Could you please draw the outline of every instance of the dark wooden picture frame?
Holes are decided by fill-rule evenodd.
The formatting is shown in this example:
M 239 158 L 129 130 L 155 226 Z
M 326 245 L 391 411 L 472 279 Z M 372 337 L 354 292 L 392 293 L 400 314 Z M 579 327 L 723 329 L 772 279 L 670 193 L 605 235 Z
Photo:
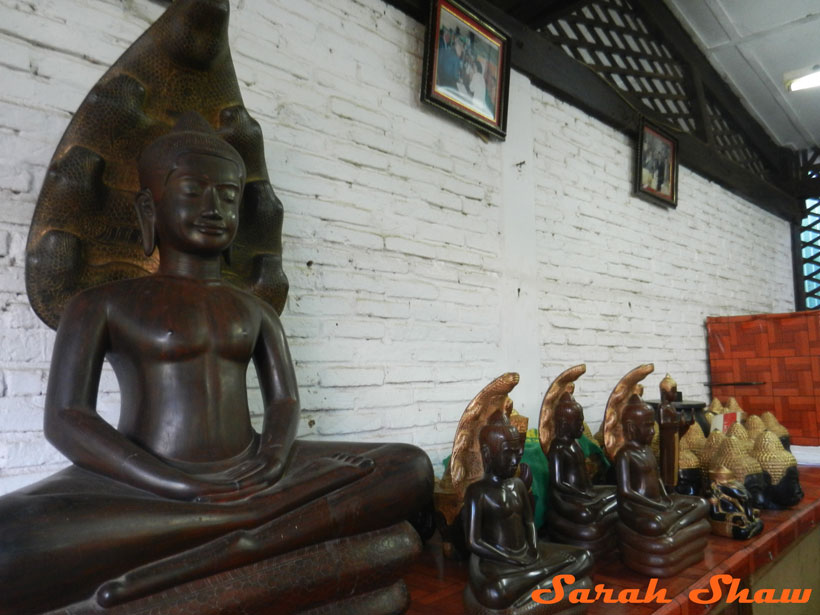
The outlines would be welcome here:
M 639 129 L 634 179 L 634 192 L 638 197 L 654 203 L 673 207 L 677 207 L 678 169 L 678 141 L 668 133 L 642 118 Z
M 507 109 L 510 69 L 510 37 L 464 2 L 457 0 L 431 0 L 431 9 L 426 35 L 422 100 L 438 107 L 469 122 L 477 128 L 503 139 L 506 134 Z

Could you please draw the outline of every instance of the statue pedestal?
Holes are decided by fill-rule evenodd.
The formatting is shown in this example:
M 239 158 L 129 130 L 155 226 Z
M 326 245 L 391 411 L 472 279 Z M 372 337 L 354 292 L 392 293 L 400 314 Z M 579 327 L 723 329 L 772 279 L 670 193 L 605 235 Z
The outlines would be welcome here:
M 409 594 L 400 576 L 421 550 L 421 544 L 417 534 L 408 523 L 403 522 L 384 529 L 326 542 L 196 581 L 112 608 L 102 608 L 93 599 L 52 611 L 48 615 L 237 615 L 299 614 L 304 615 L 386 615 L 405 612 L 409 604 Z

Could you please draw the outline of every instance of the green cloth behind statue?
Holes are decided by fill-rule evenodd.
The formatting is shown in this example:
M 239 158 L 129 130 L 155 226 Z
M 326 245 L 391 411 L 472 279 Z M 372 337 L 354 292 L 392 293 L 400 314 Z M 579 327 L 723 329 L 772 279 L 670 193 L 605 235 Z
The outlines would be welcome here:
M 537 430 L 531 428 L 527 431 L 522 462 L 528 465 L 532 474 L 533 480 L 531 488 L 535 502 L 535 509 L 534 514 L 536 527 L 540 529 L 545 524 L 548 502 L 549 477 L 548 462 L 541 448 Z M 601 470 L 598 475 L 604 475 L 610 464 L 603 452 L 596 442 L 582 435 L 578 441 L 584 453 L 585 458 L 592 459 Z M 449 464 L 450 455 L 443 460 L 445 471 Z

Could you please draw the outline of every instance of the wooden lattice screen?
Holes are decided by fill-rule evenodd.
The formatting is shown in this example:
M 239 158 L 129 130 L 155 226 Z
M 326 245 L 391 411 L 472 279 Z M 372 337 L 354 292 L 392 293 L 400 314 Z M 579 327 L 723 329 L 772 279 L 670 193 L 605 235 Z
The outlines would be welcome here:
M 707 97 L 706 107 L 709 120 L 709 127 L 711 134 L 711 141 L 714 148 L 723 156 L 746 169 L 764 177 L 771 178 L 773 174 L 772 169 L 766 165 L 761 157 L 754 148 L 750 146 L 747 140 L 739 130 L 734 127 L 729 115 L 724 113 L 719 105 Z
M 699 95 L 688 64 L 676 56 L 671 46 L 664 41 L 663 34 L 652 27 L 652 22 L 642 14 L 641 9 L 626 0 L 593 0 L 552 21 L 541 28 L 540 32 L 574 59 L 585 64 L 611 83 L 638 110 L 674 130 L 695 135 L 709 144 L 723 157 L 755 174 L 771 177 L 772 173 L 759 154 L 730 119 L 731 115 L 707 95 Z
M 569 55 L 593 69 L 622 91 L 632 95 L 651 111 L 660 115 L 670 124 L 685 132 L 693 132 L 697 126 L 690 101 L 693 97 L 687 91 L 686 65 L 675 57 L 668 47 L 653 35 L 643 19 L 626 0 L 600 0 L 591 3 L 543 27 L 540 31 L 559 46 Z
M 800 257 L 802 261 L 802 268 L 805 296 L 805 308 L 810 309 L 820 309 L 820 193 L 806 199 L 806 214 L 802 222 L 800 237 Z M 800 173 L 803 177 L 820 178 L 820 148 L 800 151 Z

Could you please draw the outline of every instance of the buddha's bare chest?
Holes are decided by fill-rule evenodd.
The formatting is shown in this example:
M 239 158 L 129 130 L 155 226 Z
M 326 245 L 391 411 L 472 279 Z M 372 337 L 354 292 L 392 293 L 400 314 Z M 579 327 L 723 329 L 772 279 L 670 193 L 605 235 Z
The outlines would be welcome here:
M 122 356 L 139 356 L 143 360 L 171 363 L 210 357 L 238 361 L 249 361 L 259 329 L 259 317 L 248 299 L 233 289 L 217 288 L 198 288 L 185 285 L 175 287 L 158 289 L 150 287 L 131 300 L 143 299 L 138 305 L 132 304 L 109 315 L 109 329 L 112 352 Z

